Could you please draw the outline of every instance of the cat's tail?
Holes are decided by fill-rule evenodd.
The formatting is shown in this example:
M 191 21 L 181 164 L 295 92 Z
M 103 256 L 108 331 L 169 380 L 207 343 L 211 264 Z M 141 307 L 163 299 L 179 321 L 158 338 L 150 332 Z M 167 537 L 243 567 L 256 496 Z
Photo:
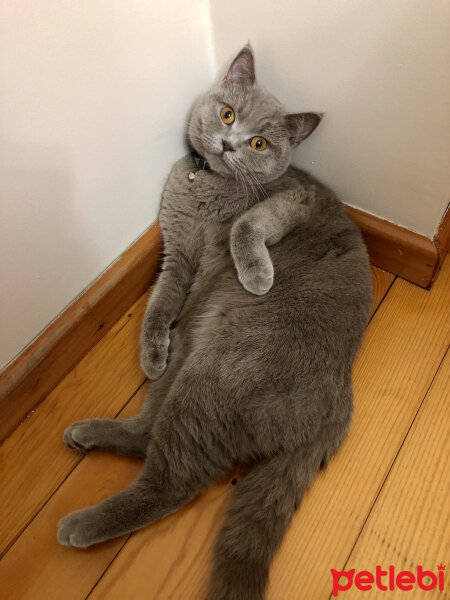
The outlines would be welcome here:
M 264 600 L 270 564 L 297 507 L 303 495 L 320 469 L 323 458 L 323 449 L 318 445 L 291 452 L 278 455 L 263 462 L 255 464 L 244 478 L 236 485 L 230 507 L 216 545 L 208 600 Z

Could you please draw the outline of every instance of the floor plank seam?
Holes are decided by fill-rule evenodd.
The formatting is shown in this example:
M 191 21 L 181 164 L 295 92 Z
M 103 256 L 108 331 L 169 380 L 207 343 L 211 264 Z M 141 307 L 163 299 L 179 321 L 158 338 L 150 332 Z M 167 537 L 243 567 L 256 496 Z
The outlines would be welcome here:
M 17 534 L 10 543 L 0 555 L 0 559 L 1 561 L 14 546 L 19 539 L 30 525 L 36 518 L 71 475 L 84 459 L 88 455 L 86 454 L 80 456 L 78 460 L 54 490 L 36 512 L 33 516 Z M 120 415 L 148 380 L 146 377 L 116 414 L 112 417 L 115 419 Z
M 358 542 L 382 491 L 397 460 L 415 422 L 421 410 L 433 384 L 443 364 L 450 347 L 448 345 L 427 388 L 415 414 L 398 449 L 380 486 L 376 493 L 365 518 L 358 533 L 341 570 L 344 571 Z M 333 600 L 333 592 L 331 591 L 328 597 L 328 600 Z
M 395 276 L 377 305 L 375 309 L 370 317 L 369 322 L 370 323 L 378 311 L 385 299 L 388 294 L 392 288 L 395 282 L 399 279 L 398 276 Z
M 119 548 L 97 580 L 87 595 L 84 600 L 88 600 L 88 599 L 92 594 L 102 579 L 106 574 L 109 570 L 115 560 L 125 547 L 128 542 L 134 533 L 130 533 L 126 538 L 123 543 Z

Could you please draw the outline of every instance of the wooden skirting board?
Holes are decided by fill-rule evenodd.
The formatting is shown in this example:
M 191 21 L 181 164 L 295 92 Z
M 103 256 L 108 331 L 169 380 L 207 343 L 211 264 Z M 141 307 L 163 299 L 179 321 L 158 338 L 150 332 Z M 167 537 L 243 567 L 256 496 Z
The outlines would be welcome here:
M 105 334 L 118 319 L 148 288 L 158 271 L 160 261 L 162 240 L 159 225 L 155 223 L 94 283 L 76 300 L 14 361 L 0 375 L 0 441 L 4 440 L 55 387 L 62 379 Z M 348 213 L 361 229 L 372 261 L 374 265 L 428 289 L 432 285 L 449 245 L 450 233 L 450 210 L 446 213 L 436 238 L 432 240 L 394 224 L 348 206 Z
M 450 222 L 448 209 L 443 219 L 437 237 L 431 239 L 407 229 L 352 207 L 346 207 L 349 215 L 361 229 L 370 257 L 372 264 L 427 289 L 430 289 L 442 262 L 443 257 L 448 249 Z

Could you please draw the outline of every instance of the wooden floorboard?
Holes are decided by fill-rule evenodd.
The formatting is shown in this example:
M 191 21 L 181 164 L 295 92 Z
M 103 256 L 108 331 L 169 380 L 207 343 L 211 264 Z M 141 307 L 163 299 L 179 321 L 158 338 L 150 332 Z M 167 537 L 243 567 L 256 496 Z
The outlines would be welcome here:
M 423 569 L 437 573 L 437 564 L 448 564 L 450 553 L 450 533 L 449 506 L 450 484 L 450 431 L 449 408 L 450 380 L 450 356 L 448 352 L 443 362 L 396 460 L 346 565 L 345 569 L 367 570 L 373 573 L 378 564 L 386 570 L 391 565 L 397 566 L 397 571 L 406 570 L 416 573 L 419 564 Z M 416 588 L 412 594 L 425 598 L 449 598 L 450 594 L 422 592 Z M 370 598 L 385 598 L 387 593 L 374 587 L 370 592 Z M 397 589 L 389 593 L 389 598 L 405 598 L 405 590 Z M 356 590 L 344 596 L 350 599 L 360 597 Z
M 137 338 L 145 302 L 141 301 L 133 309 L 134 318 L 123 317 L 116 327 L 53 392 L 39 408 L 39 412 L 11 436 L 8 454 L 0 447 L 0 457 L 12 481 L 7 492 L 0 491 L 0 502 L 7 512 L 0 522 L 0 536 L 4 548 L 17 540 L 0 562 L 0 598 L 15 598 L 82 600 L 90 593 L 90 599 L 201 599 L 206 585 L 213 542 L 224 513 L 231 489 L 231 474 L 180 512 L 126 539 L 116 540 L 86 551 L 78 551 L 58 546 L 56 539 L 56 523 L 62 515 L 75 508 L 94 503 L 126 486 L 139 469 L 139 462 L 98 453 L 87 456 L 77 465 L 81 458 L 63 447 L 61 437 L 65 425 L 79 418 L 116 414 L 144 379 L 139 369 Z M 355 366 L 356 417 L 349 440 L 324 474 L 319 477 L 296 516 L 272 570 L 268 600 L 305 598 L 313 600 L 328 597 L 330 589 L 329 567 L 343 568 L 353 546 L 443 355 L 443 317 L 446 307 L 441 275 L 432 291 L 427 292 L 397 279 L 385 297 L 394 277 L 374 268 L 374 309 L 384 299 L 371 324 L 362 350 Z M 147 389 L 143 386 L 124 410 L 123 416 L 136 413 Z M 312 574 L 307 569 L 316 564 Z
M 54 600 L 75 600 L 86 597 L 101 574 L 107 567 L 125 541 L 113 540 L 103 545 L 80 552 L 75 552 L 56 543 L 56 523 L 68 512 L 89 505 L 118 492 L 129 484 L 137 474 L 142 464 L 142 460 L 119 457 L 100 452 L 94 452 L 85 456 L 79 455 L 78 459 L 82 459 L 25 530 L 11 549 L 0 562 L 0 598 L 11 600 L 39 599 Z M 145 384 L 137 392 L 120 414 L 121 418 L 138 414 L 149 385 Z
M 373 316 L 374 312 L 378 309 L 384 297 L 390 288 L 394 281 L 395 276 L 381 269 L 376 268 L 372 266 L 373 292 L 373 298 L 371 315 Z
M 0 488 L 0 554 L 5 551 L 61 482 L 81 458 L 62 445 L 62 434 L 65 428 L 75 420 L 93 417 L 114 417 L 145 378 L 139 366 L 139 334 L 146 298 L 142 297 L 116 324 L 105 337 L 63 380 L 37 409 L 0 447 L 0 463 L 2 467 L 2 484 Z

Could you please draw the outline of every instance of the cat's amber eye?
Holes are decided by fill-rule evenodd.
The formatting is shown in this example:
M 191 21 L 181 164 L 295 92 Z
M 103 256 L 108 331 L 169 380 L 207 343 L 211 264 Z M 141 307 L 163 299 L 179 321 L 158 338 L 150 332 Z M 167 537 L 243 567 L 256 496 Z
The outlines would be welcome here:
M 222 108 L 220 112 L 220 116 L 223 123 L 227 125 L 231 125 L 234 121 L 235 119 L 235 115 L 234 111 L 231 107 L 227 106 L 223 108 Z
M 253 149 L 257 151 L 262 151 L 266 149 L 267 147 L 267 142 L 264 137 L 259 136 L 255 136 L 250 140 L 250 144 Z

